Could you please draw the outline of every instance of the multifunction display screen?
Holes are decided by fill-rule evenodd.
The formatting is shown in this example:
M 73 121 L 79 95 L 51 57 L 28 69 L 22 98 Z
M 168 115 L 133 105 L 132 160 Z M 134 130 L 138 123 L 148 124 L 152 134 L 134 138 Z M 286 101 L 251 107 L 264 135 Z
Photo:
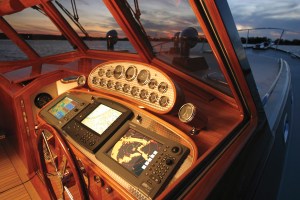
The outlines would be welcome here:
M 72 99 L 68 97 L 65 97 L 50 109 L 49 112 L 50 113 L 59 120 L 60 119 L 62 118 L 77 106 L 78 103 Z
M 107 153 L 110 157 L 116 161 L 136 176 L 139 176 L 147 167 L 158 153 L 162 147 L 162 145 L 156 141 L 142 134 L 137 131 L 130 128 L 113 146 Z
M 100 135 L 110 127 L 122 114 L 123 113 L 119 111 L 107 106 L 103 104 L 101 104 L 80 122 L 83 124 L 94 131 Z

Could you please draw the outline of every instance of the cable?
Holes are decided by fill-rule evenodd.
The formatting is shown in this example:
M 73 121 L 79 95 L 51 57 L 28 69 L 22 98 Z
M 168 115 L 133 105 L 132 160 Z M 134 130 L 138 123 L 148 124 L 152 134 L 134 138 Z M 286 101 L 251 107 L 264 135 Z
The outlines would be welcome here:
M 37 174 L 36 171 L 35 173 L 32 177 L 25 181 L 19 184 L 5 190 L 0 192 L 0 194 L 4 193 L 19 186 L 22 185 L 23 185 L 28 182 L 32 180 Z

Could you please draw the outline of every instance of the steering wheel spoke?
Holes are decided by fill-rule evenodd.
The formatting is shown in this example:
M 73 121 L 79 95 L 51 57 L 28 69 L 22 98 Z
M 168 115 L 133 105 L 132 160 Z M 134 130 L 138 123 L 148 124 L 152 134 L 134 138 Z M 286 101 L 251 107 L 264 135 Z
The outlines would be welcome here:
M 88 199 L 89 197 L 87 189 L 84 178 L 76 159 L 68 144 L 60 134 L 52 127 L 44 123 L 40 128 L 38 132 L 37 142 L 39 153 L 39 161 L 40 167 L 44 180 L 46 186 L 48 190 L 49 196 L 53 199 Z

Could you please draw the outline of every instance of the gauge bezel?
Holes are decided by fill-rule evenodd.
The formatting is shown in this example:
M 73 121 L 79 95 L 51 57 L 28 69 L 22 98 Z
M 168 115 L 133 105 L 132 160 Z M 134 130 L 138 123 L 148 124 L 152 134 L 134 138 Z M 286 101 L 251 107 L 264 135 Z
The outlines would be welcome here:
M 158 85 L 158 81 L 156 79 L 152 78 L 152 80 L 151 78 L 148 84 L 149 88 L 151 89 L 155 89 Z
M 125 72 L 125 70 L 124 66 L 119 64 L 119 65 L 116 66 L 113 72 L 113 74 L 114 78 L 119 79 L 120 79 L 124 76 Z M 121 73 L 120 74 L 116 74 L 116 73 L 117 68 L 121 67 L 121 72 L 120 70 Z
M 170 101 L 169 97 L 165 96 L 161 96 L 159 100 L 159 105 L 162 107 L 167 107 L 167 105 L 168 105 Z M 166 103 L 161 102 L 163 101 L 161 100 L 166 99 Z
M 161 82 L 158 86 L 158 91 L 161 93 L 166 93 L 168 89 L 168 83 L 164 82 Z M 161 87 L 164 85 L 164 88 Z
M 143 69 L 138 73 L 137 77 L 137 81 L 139 85 L 147 85 L 145 84 L 149 83 L 151 74 L 150 74 L 149 70 Z M 144 76 L 146 77 L 144 78 L 142 78 L 142 79 L 139 77 Z
M 38 94 L 37 94 L 35 98 L 34 99 L 34 104 L 37 108 L 41 109 L 43 107 L 54 98 L 49 94 L 45 92 L 43 92 Z M 47 98 L 47 99 L 46 103 L 41 103 L 40 100 L 41 102 L 41 98 Z
M 194 118 L 196 114 L 196 110 L 197 110 L 195 106 L 191 103 L 187 103 L 183 105 L 182 105 L 178 112 L 178 116 L 180 121 L 186 123 L 187 123 L 191 122 Z M 186 114 L 181 112 L 183 111 L 182 110 L 186 108 L 184 107 L 188 107 L 187 106 L 191 108 L 191 111 L 187 117 L 183 116 Z
M 131 65 L 126 69 L 125 74 L 125 78 L 127 81 L 131 81 L 135 79 L 137 76 L 137 68 L 133 65 Z M 132 69 L 134 70 L 134 75 L 133 73 L 132 77 L 128 78 L 127 76 L 128 74 L 128 70 L 129 70 Z

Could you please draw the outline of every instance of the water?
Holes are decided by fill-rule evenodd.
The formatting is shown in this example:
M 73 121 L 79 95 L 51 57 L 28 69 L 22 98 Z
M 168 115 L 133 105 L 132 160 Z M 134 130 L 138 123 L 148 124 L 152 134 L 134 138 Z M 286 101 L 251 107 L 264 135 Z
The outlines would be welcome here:
M 41 57 L 54 55 L 62 53 L 74 51 L 73 47 L 68 41 L 64 40 L 27 40 L 29 44 Z M 24 60 L 28 59 L 26 55 L 10 40 L 0 40 L 0 61 L 7 61 Z M 136 53 L 136 51 L 130 43 L 129 41 L 118 41 L 115 47 L 115 51 L 121 52 Z M 96 40 L 98 41 L 84 41 L 87 46 L 91 49 L 100 50 L 106 51 L 106 41 L 102 41 Z M 278 48 L 283 50 L 294 54 L 300 56 L 300 46 L 279 45 Z M 170 48 L 170 45 L 174 45 L 171 42 L 167 43 L 162 43 L 162 45 L 156 45 L 161 42 L 157 42 L 154 48 L 156 52 L 164 51 Z M 209 50 L 209 46 L 204 43 L 199 43 L 192 50 L 191 48 L 191 53 L 197 51 L 197 52 L 205 50 Z
M 28 40 L 26 41 L 41 57 L 54 55 L 62 53 L 70 52 L 75 51 L 73 47 L 68 41 L 64 40 Z M 28 59 L 26 55 L 10 40 L 0 40 L 0 61 L 7 61 L 24 60 Z M 115 51 L 132 53 L 136 53 L 136 52 L 132 45 L 127 41 L 118 41 L 114 48 Z M 107 51 L 106 46 L 106 41 L 94 40 L 96 41 L 84 41 L 87 46 L 91 49 Z

